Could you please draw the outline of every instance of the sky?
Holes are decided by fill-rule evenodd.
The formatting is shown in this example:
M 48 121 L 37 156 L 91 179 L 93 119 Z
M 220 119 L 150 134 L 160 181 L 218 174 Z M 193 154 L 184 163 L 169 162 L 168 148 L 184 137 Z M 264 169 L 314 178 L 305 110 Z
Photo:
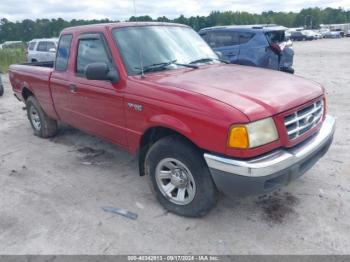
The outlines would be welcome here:
M 322 8 L 329 7 L 350 9 L 350 0 L 291 0 L 287 1 L 275 0 L 261 0 L 257 1 L 237 0 L 137 0 L 0 0 L 0 18 L 6 18 L 11 21 L 20 21 L 24 19 L 51 18 L 62 18 L 67 20 L 76 19 L 99 19 L 108 18 L 112 20 L 125 20 L 136 13 L 136 15 L 149 15 L 154 18 L 161 16 L 165 16 L 169 18 L 175 18 L 182 14 L 187 17 L 199 15 L 208 15 L 212 10 L 221 11 L 247 11 L 253 13 L 259 13 L 270 10 L 277 11 L 298 11 L 303 8 L 314 7 L 318 6 Z

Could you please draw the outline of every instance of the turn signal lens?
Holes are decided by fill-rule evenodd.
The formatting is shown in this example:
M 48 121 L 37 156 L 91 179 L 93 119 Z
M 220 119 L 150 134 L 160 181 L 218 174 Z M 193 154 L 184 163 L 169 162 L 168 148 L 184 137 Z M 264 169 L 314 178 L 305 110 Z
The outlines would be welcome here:
M 229 139 L 229 146 L 233 148 L 240 148 L 244 149 L 249 148 L 249 142 L 248 135 L 246 127 L 242 126 L 237 126 L 231 128 Z
M 243 125 L 232 126 L 229 136 L 229 142 L 228 140 L 229 147 L 234 148 L 242 149 L 253 148 L 270 143 L 278 139 L 278 133 L 273 119 L 270 117 Z

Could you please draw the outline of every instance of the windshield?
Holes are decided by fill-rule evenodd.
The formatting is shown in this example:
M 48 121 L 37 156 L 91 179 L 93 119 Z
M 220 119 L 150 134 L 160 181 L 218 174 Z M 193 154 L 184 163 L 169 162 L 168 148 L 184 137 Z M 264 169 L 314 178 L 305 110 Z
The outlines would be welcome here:
M 118 28 L 113 30 L 113 35 L 116 41 L 129 75 L 141 74 L 141 67 L 162 63 L 165 63 L 176 60 L 177 64 L 171 64 L 165 68 L 168 69 L 175 69 L 183 66 L 178 64 L 188 64 L 194 61 L 206 58 L 217 59 L 218 57 L 200 36 L 194 31 L 188 27 L 172 26 L 141 26 L 137 27 L 132 27 Z

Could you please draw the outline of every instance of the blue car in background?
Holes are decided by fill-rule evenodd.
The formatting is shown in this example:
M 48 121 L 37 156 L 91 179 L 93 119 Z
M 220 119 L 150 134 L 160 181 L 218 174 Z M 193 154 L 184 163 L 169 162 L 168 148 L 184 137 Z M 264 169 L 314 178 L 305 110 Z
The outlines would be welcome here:
M 230 62 L 231 63 L 252 66 L 267 68 L 286 72 L 290 73 L 294 73 L 293 65 L 294 51 L 293 52 L 291 41 L 286 41 L 285 34 L 287 28 L 275 25 L 246 25 L 242 26 L 220 26 L 201 29 L 199 33 L 204 40 L 211 46 L 214 51 L 220 54 L 221 58 Z

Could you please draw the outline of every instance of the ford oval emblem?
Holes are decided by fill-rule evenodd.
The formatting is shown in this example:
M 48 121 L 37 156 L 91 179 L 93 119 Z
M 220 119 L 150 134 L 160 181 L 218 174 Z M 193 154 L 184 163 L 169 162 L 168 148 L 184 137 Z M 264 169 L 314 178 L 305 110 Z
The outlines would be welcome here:
M 314 120 L 314 115 L 312 114 L 310 115 L 305 118 L 305 122 L 309 124 L 312 124 Z

